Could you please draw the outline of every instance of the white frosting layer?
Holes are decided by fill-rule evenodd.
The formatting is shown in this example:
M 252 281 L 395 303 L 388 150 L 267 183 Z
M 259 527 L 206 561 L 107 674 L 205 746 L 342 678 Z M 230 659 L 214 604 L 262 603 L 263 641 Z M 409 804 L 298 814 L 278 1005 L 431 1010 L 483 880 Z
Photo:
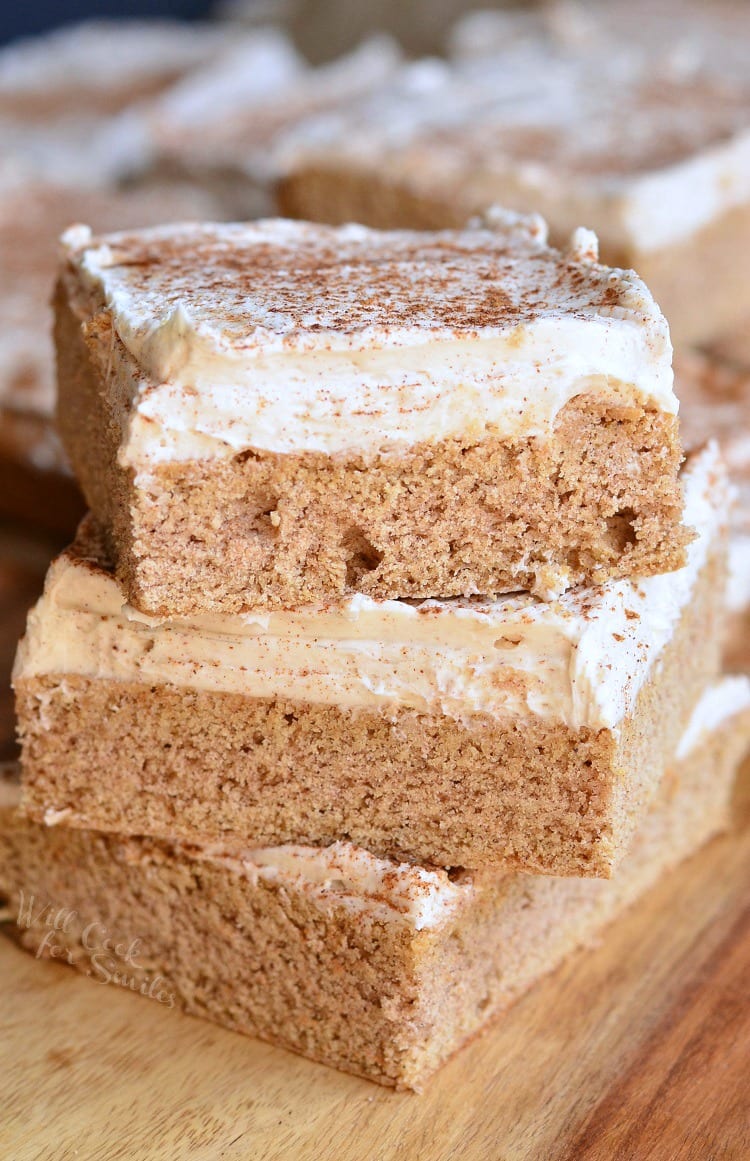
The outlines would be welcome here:
M 750 710 L 750 679 L 746 676 L 733 676 L 723 678 L 707 689 L 695 709 L 677 748 L 676 759 L 681 761 L 688 757 L 696 748 L 737 714 Z
M 292 845 L 253 849 L 242 855 L 223 854 L 220 844 L 204 847 L 189 847 L 190 854 L 225 867 L 256 882 L 261 879 L 282 884 L 286 882 L 311 894 L 321 906 L 344 906 L 351 910 L 363 912 L 380 921 L 398 920 L 407 922 L 414 930 L 434 928 L 451 916 L 474 892 L 474 884 L 469 874 L 454 882 L 445 871 L 378 857 L 345 841 L 322 848 Z
M 681 242 L 725 213 L 748 202 L 750 198 L 750 131 L 738 133 L 729 143 L 717 142 L 698 154 L 668 168 L 637 179 L 623 204 L 621 223 L 622 235 L 641 251 L 647 253 Z
M 170 131 L 179 135 L 189 129 L 197 135 L 203 134 L 244 108 L 249 118 L 257 108 L 274 101 L 282 100 L 289 87 L 310 71 L 290 40 L 279 31 L 264 29 L 252 35 L 245 35 L 203 68 L 192 71 L 179 82 L 168 89 L 142 114 L 145 122 L 164 132 Z
M 81 313 L 106 305 L 127 354 L 118 372 L 131 386 L 120 460 L 139 471 L 164 461 L 230 456 L 248 448 L 287 453 L 304 451 L 376 453 L 383 448 L 454 437 L 477 439 L 488 434 L 511 438 L 548 434 L 560 409 L 577 394 L 676 411 L 667 324 L 643 283 L 632 272 L 612 271 L 591 261 L 591 238 L 576 237 L 577 249 L 564 256 L 544 245 L 536 220 L 517 220 L 495 228 L 433 234 L 372 232 L 357 226 L 334 228 L 274 220 L 245 225 L 178 227 L 93 241 L 78 229 L 66 238 L 80 293 L 90 296 Z
M 668 574 L 573 591 L 550 603 L 524 595 L 494 601 L 456 600 L 413 603 L 355 597 L 342 606 L 258 615 L 201 617 L 182 622 L 158 623 L 123 605 L 123 593 L 109 573 L 66 553 L 50 569 L 43 597 L 32 612 L 16 661 L 15 680 L 46 674 L 69 674 L 355 707 L 380 707 L 384 714 L 404 706 L 463 720 L 480 713 L 511 719 L 527 718 L 579 728 L 619 728 L 675 631 L 683 611 L 692 598 L 698 576 L 727 519 L 728 489 L 715 448 L 711 447 L 692 460 L 685 474 L 686 523 L 698 531 L 684 568 Z

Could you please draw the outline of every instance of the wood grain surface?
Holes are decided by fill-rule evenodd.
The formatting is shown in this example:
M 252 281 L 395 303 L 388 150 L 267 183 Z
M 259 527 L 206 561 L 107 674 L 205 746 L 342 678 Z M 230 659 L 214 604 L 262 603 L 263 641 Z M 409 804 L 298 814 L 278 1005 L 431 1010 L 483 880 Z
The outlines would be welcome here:
M 597 950 L 574 957 L 450 1063 L 422 1096 L 399 1095 L 166 1009 L 152 1001 L 80 977 L 64 966 L 35 960 L 17 947 L 9 923 L 0 942 L 0 1070 L 3 1106 L 0 1122 L 1 1161 L 362 1161 L 615 1161 L 748 1161 L 750 1153 L 750 774 L 746 771 L 738 787 L 734 829 L 673 873 L 609 931 Z M 14 637 L 39 586 L 48 548 L 0 536 L 0 660 L 7 675 Z M 0 740 L 10 753 L 10 701 L 1 701 Z

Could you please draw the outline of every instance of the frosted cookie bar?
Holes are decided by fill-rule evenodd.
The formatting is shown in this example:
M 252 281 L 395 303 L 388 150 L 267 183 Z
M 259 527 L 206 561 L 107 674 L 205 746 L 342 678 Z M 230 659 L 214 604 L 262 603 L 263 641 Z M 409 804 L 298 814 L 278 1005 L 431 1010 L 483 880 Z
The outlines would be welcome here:
M 668 574 L 571 591 L 552 603 L 521 594 L 498 600 L 378 601 L 359 595 L 342 604 L 256 615 L 214 615 L 164 622 L 137 613 L 102 558 L 90 529 L 53 565 L 17 656 L 14 678 L 22 753 L 25 807 L 36 818 L 96 829 L 222 841 L 228 846 L 292 842 L 324 844 L 344 837 L 372 851 L 448 866 L 497 865 L 562 874 L 608 876 L 659 781 L 700 692 L 718 669 L 722 630 L 727 487 L 715 450 L 709 449 L 688 465 L 685 517 L 697 531 L 684 568 Z
M 592 238 L 580 233 L 566 254 L 547 247 L 539 220 L 499 216 L 494 228 L 430 234 L 327 227 L 275 220 L 243 225 L 182 226 L 93 239 L 84 229 L 69 233 L 57 300 L 59 431 L 84 494 L 106 533 L 130 602 L 151 615 L 175 615 L 285 608 L 361 594 L 379 599 L 487 594 L 523 589 L 552 595 L 578 583 L 660 572 L 682 565 L 686 540 L 678 475 L 680 455 L 667 323 L 637 276 L 598 265 Z
M 195 71 L 145 105 L 129 111 L 116 127 L 119 133 L 141 139 L 142 177 L 169 177 L 193 181 L 219 198 L 225 217 L 242 221 L 274 212 L 273 186 L 280 174 L 275 155 L 275 141 L 310 114 L 343 106 L 384 82 L 401 60 L 396 43 L 384 36 L 373 37 L 348 54 L 318 68 L 309 68 L 286 37 L 266 31 L 247 38 L 202 68 Z
M 699 703 L 657 797 L 615 878 L 605 881 L 443 870 L 380 858 L 345 841 L 320 849 L 294 845 L 228 852 L 220 842 L 210 845 L 128 838 L 35 825 L 19 817 L 10 787 L 0 810 L 0 886 L 31 953 L 66 958 L 98 982 L 124 982 L 135 991 L 385 1085 L 417 1089 L 463 1043 L 578 947 L 595 942 L 602 928 L 666 872 L 725 826 L 734 769 L 750 733 L 750 691 L 746 680 L 734 678 L 713 687 Z M 104 927 L 131 947 L 107 955 L 95 937 Z M 66 916 L 51 932 L 44 915 Z
M 459 225 L 492 203 L 545 215 L 557 244 L 582 222 L 598 234 L 605 262 L 638 270 L 669 319 L 675 343 L 714 339 L 750 316 L 750 285 L 745 276 L 750 239 L 750 87 L 746 69 L 709 67 L 702 58 L 675 59 L 673 23 L 663 54 L 639 49 L 637 41 L 600 35 L 591 51 L 578 40 L 536 31 L 530 23 L 528 35 L 504 41 L 495 52 L 440 65 L 420 61 L 371 95 L 325 118 L 311 118 L 282 143 L 286 174 L 278 194 L 281 213 L 325 222 L 360 221 L 372 226 L 434 228 Z M 738 22 L 736 43 L 746 43 L 748 21 Z
M 267 77 L 277 62 L 299 60 L 288 39 L 281 31 L 271 29 L 241 30 L 229 26 L 163 21 L 121 21 L 95 20 L 58 29 L 47 35 L 16 41 L 0 50 L 0 175 L 7 172 L 62 181 L 87 189 L 92 185 L 108 186 L 141 173 L 150 157 L 145 131 L 147 108 L 173 86 L 234 53 L 243 52 L 254 75 Z M 80 213 L 68 221 L 81 221 Z

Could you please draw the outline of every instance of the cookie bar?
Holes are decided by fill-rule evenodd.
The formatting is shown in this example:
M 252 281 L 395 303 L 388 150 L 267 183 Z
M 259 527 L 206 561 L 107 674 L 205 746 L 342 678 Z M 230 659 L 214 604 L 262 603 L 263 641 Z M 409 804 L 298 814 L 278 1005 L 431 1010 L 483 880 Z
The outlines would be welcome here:
M 578 583 L 663 572 L 683 564 L 686 539 L 678 474 L 681 459 L 667 323 L 637 276 L 598 265 L 593 240 L 583 231 L 565 255 L 547 247 L 539 220 L 501 217 L 493 228 L 431 234 L 326 227 L 276 220 L 240 225 L 175 227 L 97 238 L 80 229 L 69 233 L 57 301 L 58 426 L 77 479 L 106 536 L 129 601 L 148 614 L 173 616 L 290 608 L 362 594 L 378 599 L 489 595 L 521 589 L 550 596 Z
M 14 677 L 22 749 L 25 807 L 35 817 L 93 829 L 222 841 L 228 846 L 301 842 L 322 845 L 343 837 L 372 851 L 448 866 L 507 865 L 514 868 L 577 875 L 610 875 L 656 787 L 699 694 L 718 669 L 724 618 L 727 483 L 715 449 L 710 447 L 687 464 L 686 518 L 697 530 L 685 567 L 669 574 L 570 591 L 551 603 L 523 594 L 497 600 L 379 601 L 360 595 L 343 604 L 268 614 L 216 615 L 164 622 L 136 612 L 113 575 L 91 526 L 53 566 L 18 653 Z

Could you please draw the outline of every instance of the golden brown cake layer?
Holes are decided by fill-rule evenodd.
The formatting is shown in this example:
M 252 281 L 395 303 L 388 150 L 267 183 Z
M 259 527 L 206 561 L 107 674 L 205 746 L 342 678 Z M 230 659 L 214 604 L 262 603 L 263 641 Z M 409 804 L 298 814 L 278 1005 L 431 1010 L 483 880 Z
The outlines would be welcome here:
M 670 571 L 683 563 L 686 532 L 680 525 L 682 500 L 677 473 L 681 458 L 676 416 L 643 405 L 616 405 L 584 394 L 564 406 L 549 438 L 447 438 L 368 456 L 350 453 L 242 451 L 232 457 L 158 464 L 144 477 L 121 464 L 117 410 L 121 389 L 111 376 L 111 345 L 119 342 L 102 315 L 83 326 L 61 289 L 57 298 L 59 424 L 64 444 L 90 507 L 104 527 L 130 602 L 151 615 L 182 616 L 202 611 L 240 612 L 253 607 L 284 608 L 361 593 L 380 598 L 434 597 L 528 589 L 543 593 L 570 584 Z

